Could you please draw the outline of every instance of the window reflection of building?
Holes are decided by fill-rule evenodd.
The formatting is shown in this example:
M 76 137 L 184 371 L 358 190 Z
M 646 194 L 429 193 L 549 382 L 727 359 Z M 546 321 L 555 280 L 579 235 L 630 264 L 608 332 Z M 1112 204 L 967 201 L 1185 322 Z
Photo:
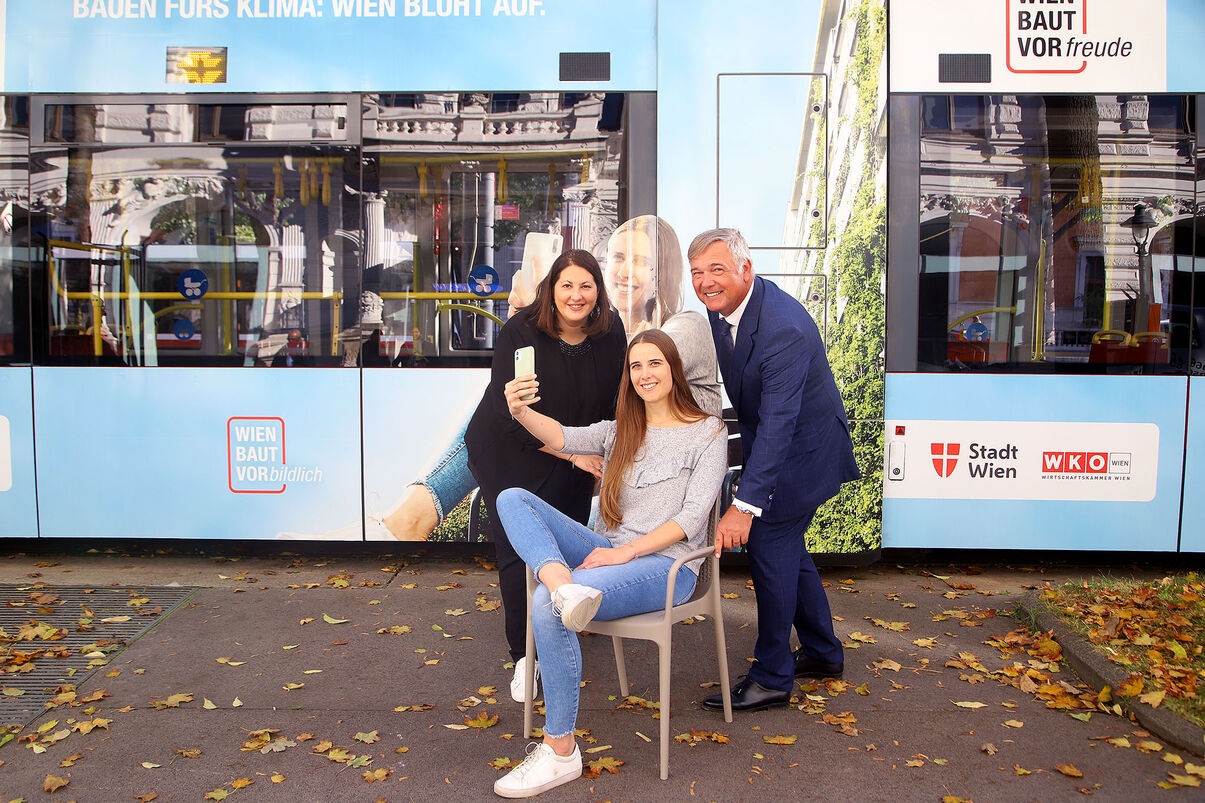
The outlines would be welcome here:
M 399 298 L 414 292 L 456 291 L 476 264 L 495 266 L 506 289 L 528 230 L 562 234 L 568 246 L 599 248 L 619 215 L 620 116 L 604 95 L 591 93 L 395 93 L 331 98 L 348 102 L 249 104 L 232 95 L 199 102 L 137 103 L 122 99 L 100 104 L 47 102 L 42 106 L 32 182 L 35 209 L 47 217 L 49 238 L 116 248 L 116 252 L 63 247 L 51 251 L 63 280 L 53 291 L 48 352 L 66 358 L 89 356 L 102 346 L 105 358 L 133 364 L 209 361 L 218 364 L 267 364 L 293 327 L 305 329 L 318 364 L 356 365 L 360 345 L 373 336 L 387 361 L 411 353 L 425 357 L 490 348 L 495 324 L 477 308 L 497 315 L 505 303 L 453 298 L 458 310 L 437 312 L 449 300 Z M 210 280 L 205 298 L 179 297 L 175 283 L 186 270 L 201 269 Z
M 0 100 L 0 364 L 29 360 L 27 306 L 23 302 L 27 292 L 28 280 L 25 252 L 29 237 L 28 218 L 28 101 L 24 97 L 2 96 Z
M 365 94 L 363 129 L 366 153 L 365 189 L 371 193 L 365 206 L 366 289 L 383 294 L 384 347 L 416 355 L 489 348 L 496 326 L 489 317 L 456 311 L 446 318 L 435 315 L 435 305 L 417 305 L 390 299 L 390 290 L 429 291 L 442 284 L 465 284 L 472 268 L 484 264 L 497 268 L 500 285 L 509 292 L 512 276 L 522 263 L 525 233 L 542 232 L 562 236 L 564 247 L 600 251 L 619 218 L 622 96 L 597 93 L 459 93 Z M 504 317 L 505 301 L 472 301 L 473 306 Z
M 922 366 L 930 369 L 981 363 L 1042 364 L 1069 362 L 1106 362 L 1167 361 L 1167 350 L 1097 348 L 1110 331 L 1155 341 L 1150 332 L 1168 332 L 1173 279 L 1169 222 L 1191 214 L 1194 193 L 1192 139 L 1189 128 L 1192 100 L 1182 96 L 927 96 L 921 101 L 920 177 L 920 311 L 918 355 Z M 1124 222 L 1140 200 L 1152 205 L 1160 228 L 1151 236 L 1151 264 L 1142 264 Z M 976 314 L 989 329 L 987 344 L 966 344 L 965 329 Z

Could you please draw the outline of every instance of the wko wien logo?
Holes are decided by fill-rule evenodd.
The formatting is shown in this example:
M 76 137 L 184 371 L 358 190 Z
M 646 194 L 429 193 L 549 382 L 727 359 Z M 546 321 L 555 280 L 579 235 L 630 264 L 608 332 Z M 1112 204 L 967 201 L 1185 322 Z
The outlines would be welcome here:
M 950 477 L 958 462 L 961 447 L 960 443 L 931 443 L 931 453 L 933 466 L 939 477 Z
M 1079 475 L 1129 475 L 1131 470 L 1132 452 L 1075 452 L 1043 451 L 1042 456 L 1042 474 Z

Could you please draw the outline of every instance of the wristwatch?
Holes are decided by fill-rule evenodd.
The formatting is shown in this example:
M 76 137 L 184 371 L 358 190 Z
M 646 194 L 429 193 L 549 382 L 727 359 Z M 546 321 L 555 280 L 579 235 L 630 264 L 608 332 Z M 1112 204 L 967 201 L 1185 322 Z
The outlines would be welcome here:
M 753 508 L 739 500 L 734 499 L 732 505 L 737 511 L 750 515 L 755 515 Z

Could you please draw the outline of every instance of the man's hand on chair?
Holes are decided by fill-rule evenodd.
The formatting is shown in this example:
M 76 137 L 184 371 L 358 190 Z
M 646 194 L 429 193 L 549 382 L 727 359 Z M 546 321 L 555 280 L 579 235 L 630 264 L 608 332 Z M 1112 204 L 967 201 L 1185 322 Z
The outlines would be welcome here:
M 733 507 L 729 507 L 720 520 L 717 526 L 715 539 L 716 553 L 717 558 L 724 549 L 736 549 L 744 546 L 748 540 L 753 518 L 752 514 L 742 512 Z

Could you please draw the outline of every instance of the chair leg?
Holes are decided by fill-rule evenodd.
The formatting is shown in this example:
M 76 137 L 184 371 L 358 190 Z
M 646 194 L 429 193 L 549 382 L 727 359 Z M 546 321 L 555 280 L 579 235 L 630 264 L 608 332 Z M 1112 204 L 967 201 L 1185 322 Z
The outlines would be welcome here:
M 617 636 L 612 637 L 621 699 L 629 694 L 629 687 L 626 674 L 626 668 L 624 659 L 622 638 Z
M 713 616 L 715 632 L 718 665 L 720 678 L 721 696 L 723 701 L 725 722 L 729 723 L 733 721 L 731 702 L 731 686 L 729 678 L 726 649 L 726 640 L 722 617 L 722 614 Z
M 524 690 L 524 717 L 523 736 L 524 740 L 531 738 L 534 701 L 535 646 L 532 619 L 532 597 L 537 584 L 532 572 L 528 568 L 526 572 L 527 588 L 527 599 L 525 643 L 525 654 L 527 659 L 525 667 Z
M 664 642 L 658 641 L 660 688 L 660 777 L 662 781 L 668 778 L 669 747 L 670 741 L 670 718 L 671 646 L 669 641 L 670 635 L 666 633 Z

